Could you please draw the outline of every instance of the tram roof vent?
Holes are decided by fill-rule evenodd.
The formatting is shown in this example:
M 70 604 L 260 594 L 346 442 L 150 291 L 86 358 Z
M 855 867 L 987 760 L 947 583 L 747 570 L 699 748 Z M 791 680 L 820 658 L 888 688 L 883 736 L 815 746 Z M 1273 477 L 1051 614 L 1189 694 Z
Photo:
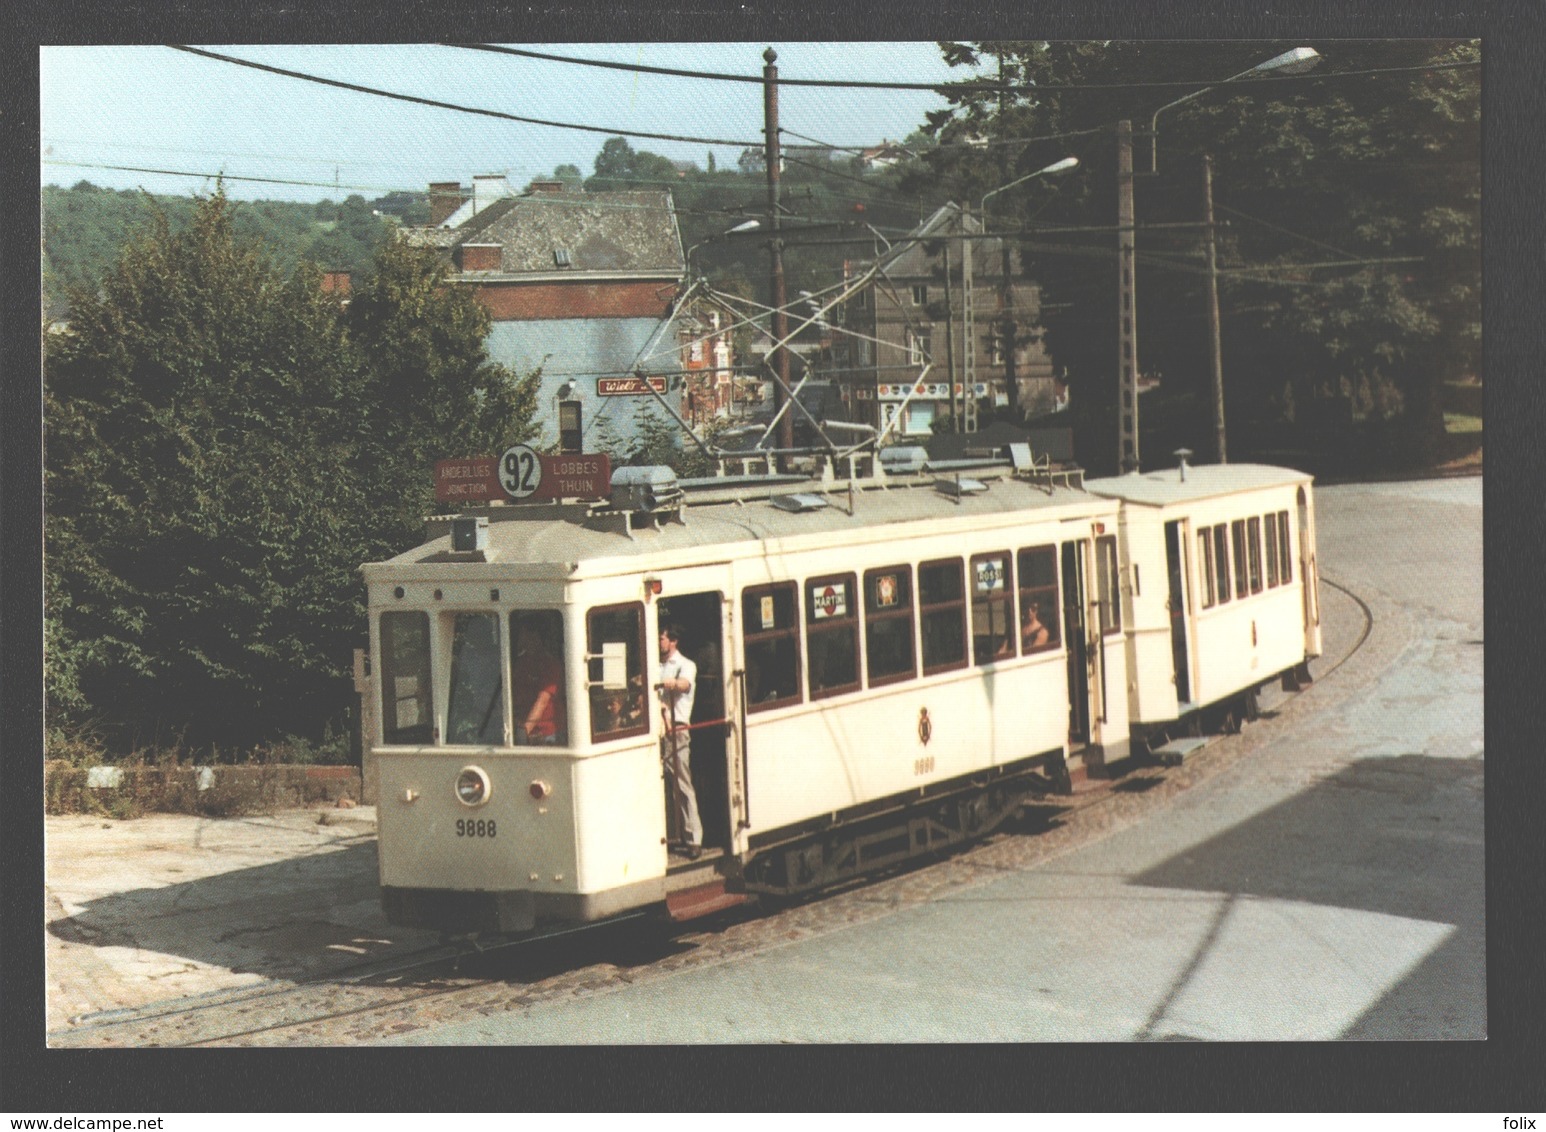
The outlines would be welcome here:
M 928 450 L 921 446 L 899 445 L 880 449 L 879 455 L 882 468 L 889 473 L 919 472 L 928 464 Z
M 813 493 L 792 493 L 770 497 L 770 502 L 774 507 L 787 512 L 800 513 L 817 510 L 829 506 L 827 499 L 821 495 Z

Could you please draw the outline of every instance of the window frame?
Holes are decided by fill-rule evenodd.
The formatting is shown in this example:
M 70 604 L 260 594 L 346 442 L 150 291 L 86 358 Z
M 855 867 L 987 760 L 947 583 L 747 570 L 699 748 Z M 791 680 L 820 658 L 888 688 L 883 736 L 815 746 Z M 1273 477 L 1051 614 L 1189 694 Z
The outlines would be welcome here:
M 970 556 L 968 575 L 970 590 L 970 653 L 973 666 L 983 666 L 1019 656 L 1019 626 L 1015 593 L 1014 553 L 1007 548 Z M 990 625 L 992 620 L 991 606 L 1000 605 L 1006 607 L 1005 640 L 1010 648 L 1007 653 L 995 652 L 984 659 L 979 659 L 976 652 L 977 630 L 977 613 L 979 602 L 985 607 Z M 1005 567 L 1000 596 L 994 598 L 991 591 L 980 596 L 977 591 L 977 564 L 999 558 Z
M 585 611 L 585 636 L 587 656 L 593 658 L 590 663 L 599 664 L 600 647 L 595 637 L 594 620 L 598 615 L 629 611 L 634 612 L 637 618 L 638 633 L 637 642 L 641 682 L 647 678 L 649 659 L 645 637 L 645 620 L 643 602 L 635 601 L 591 607 Z M 598 727 L 597 694 L 604 696 L 610 694 L 597 681 L 588 685 L 587 706 L 589 716 L 591 744 L 598 744 L 648 734 L 651 728 L 648 700 L 642 687 L 637 693 L 622 692 L 625 697 L 631 694 L 637 697 L 641 710 L 638 724 L 610 731 L 601 731 Z M 592 681 L 591 673 L 587 671 L 587 681 Z
M 803 646 L 806 687 L 809 698 L 813 701 L 851 693 L 862 689 L 862 671 L 859 604 L 860 596 L 855 572 L 809 577 L 803 584 L 805 595 L 805 632 Z M 834 636 L 847 629 L 852 647 L 854 678 L 851 683 L 818 688 L 814 684 L 816 667 L 810 652 L 812 641 L 823 636 Z M 848 614 L 815 620 L 816 605 L 813 595 L 814 588 L 834 584 L 847 585 Z
M 1246 519 L 1247 557 L 1247 578 L 1250 585 L 1250 593 L 1254 595 L 1263 592 L 1263 578 L 1261 540 L 1261 522 L 1259 516 L 1252 516 Z
M 565 646 L 567 633 L 562 609 L 550 607 L 509 608 L 503 621 L 507 634 L 509 671 L 507 682 L 511 716 L 511 743 L 517 747 L 567 746 L 571 743 L 570 710 L 571 703 L 569 673 Z M 528 618 L 534 631 L 540 635 L 559 668 L 558 692 L 553 709 L 555 731 L 552 743 L 521 743 L 518 738 L 527 714 L 515 700 L 516 686 L 515 679 L 518 656 L 519 632 Z
M 1204 610 L 1212 608 L 1217 604 L 1213 560 L 1213 538 L 1211 528 L 1204 526 L 1196 535 L 1198 558 L 1198 571 L 1201 584 L 1201 594 L 1200 609 Z
M 1269 590 L 1277 587 L 1281 584 L 1279 570 L 1279 550 L 1276 513 L 1269 513 L 1262 517 L 1264 526 L 1266 586 Z
M 389 609 L 382 611 L 378 620 L 379 674 L 380 723 L 378 730 L 382 747 L 413 747 L 435 745 L 437 738 L 435 707 L 432 630 L 429 611 L 419 609 Z M 393 686 L 397 678 L 407 674 L 396 671 L 391 647 L 393 630 L 388 627 L 387 618 L 399 619 L 418 618 L 422 629 L 422 666 L 413 675 L 421 681 L 422 691 L 411 697 L 398 697 Z M 420 702 L 420 721 L 409 727 L 389 727 L 389 720 L 395 722 L 398 718 L 397 705 L 406 699 L 414 699 Z M 394 738 L 406 732 L 418 732 L 421 728 L 424 733 L 422 738 Z
M 795 669 L 792 695 L 775 699 L 755 701 L 747 697 L 747 714 L 794 706 L 804 702 L 805 675 L 803 671 L 804 650 L 801 635 L 800 585 L 792 580 L 743 587 L 741 613 L 741 641 L 743 664 L 750 681 L 750 647 L 787 639 L 792 640 Z M 759 601 L 765 596 L 775 596 L 780 590 L 792 594 L 793 614 L 789 627 L 749 631 L 752 622 L 748 612 L 754 600 Z
M 1289 514 L 1287 510 L 1280 510 L 1278 514 L 1280 577 L 1280 584 L 1291 585 L 1294 580 L 1293 564 L 1291 549 L 1292 545 L 1289 524 Z
M 1234 592 L 1231 587 L 1232 578 L 1230 568 L 1228 523 L 1217 523 L 1211 528 L 1214 540 L 1214 560 L 1218 590 L 1218 605 L 1230 603 Z
M 1031 656 L 1058 649 L 1063 643 L 1061 632 L 1062 605 L 1061 599 L 1060 555 L 1057 544 L 1042 544 L 1034 546 L 1018 548 L 1015 555 L 1016 577 L 1016 635 L 1021 638 L 1018 648 L 1022 656 Z M 1049 613 L 1051 618 L 1042 621 L 1048 630 L 1048 641 L 1043 645 L 1028 649 L 1024 645 L 1022 628 L 1028 596 L 1036 601 L 1039 609 Z M 1026 569 L 1026 555 L 1044 555 L 1051 565 L 1051 583 L 1028 585 L 1026 579 L 1032 572 Z
M 486 609 L 451 609 L 443 612 L 442 632 L 445 636 L 448 666 L 446 686 L 447 696 L 444 730 L 440 746 L 469 747 L 505 746 L 505 715 L 508 709 L 509 691 L 506 668 L 508 651 L 503 620 L 498 609 L 491 607 Z M 463 658 L 457 647 L 461 637 L 459 630 L 465 619 L 486 618 L 493 628 L 492 654 L 491 658 L 495 689 L 488 708 L 484 709 L 483 724 L 479 727 L 480 737 L 472 739 L 452 739 L 453 728 L 457 723 L 459 680 Z M 480 736 L 490 725 L 494 726 L 497 737 L 491 740 Z M 468 692 L 483 692 L 482 686 L 466 688 Z M 474 717 L 478 701 L 474 700 Z M 494 710 L 495 700 L 499 710 Z
M 1121 602 L 1120 565 L 1116 534 L 1096 536 L 1094 548 L 1096 584 L 1096 593 L 1099 609 L 1101 636 L 1120 635 L 1123 630 Z
M 916 594 L 912 565 L 904 563 L 870 569 L 864 572 L 863 607 L 864 637 L 864 672 L 867 687 L 874 688 L 916 679 L 919 671 L 919 659 L 917 643 Z M 908 628 L 908 668 L 876 677 L 873 672 L 872 633 L 874 624 L 906 620 Z M 886 612 L 875 612 L 871 610 L 872 581 L 889 573 L 907 580 L 906 607 Z
M 1245 541 L 1246 536 L 1245 519 L 1235 519 L 1229 524 L 1233 562 L 1235 592 L 1237 597 L 1243 599 L 1250 596 L 1248 568 L 1248 560 Z
M 924 677 L 965 668 L 970 660 L 969 632 L 965 582 L 961 557 L 928 560 L 917 565 L 917 591 L 916 598 L 920 644 L 918 660 Z M 930 664 L 927 652 L 929 637 L 923 630 L 925 618 L 952 610 L 958 611 L 960 631 L 959 638 L 960 648 L 959 659 L 939 664 Z M 953 566 L 958 586 L 958 597 L 953 600 L 923 603 L 923 571 L 928 570 L 941 570 Z

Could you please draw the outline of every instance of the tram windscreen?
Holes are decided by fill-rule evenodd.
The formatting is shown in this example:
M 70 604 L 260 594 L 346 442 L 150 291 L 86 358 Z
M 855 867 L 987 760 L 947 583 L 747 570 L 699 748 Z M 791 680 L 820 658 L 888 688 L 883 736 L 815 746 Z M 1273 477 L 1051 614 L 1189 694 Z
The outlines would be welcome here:
M 454 616 L 449 700 L 447 709 L 446 740 L 447 744 L 489 745 L 502 743 L 504 738 L 503 688 L 498 619 L 494 614 L 460 613 Z
M 557 610 L 516 611 L 510 615 L 511 664 L 511 692 L 516 745 L 564 745 L 568 743 L 568 721 L 564 661 L 564 636 L 562 616 Z

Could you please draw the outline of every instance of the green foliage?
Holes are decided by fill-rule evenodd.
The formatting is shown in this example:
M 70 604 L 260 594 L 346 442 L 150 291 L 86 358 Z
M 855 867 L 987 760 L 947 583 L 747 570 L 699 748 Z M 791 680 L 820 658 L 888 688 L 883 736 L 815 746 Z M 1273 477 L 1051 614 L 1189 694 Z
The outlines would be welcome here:
M 365 632 L 357 566 L 402 544 L 430 502 L 429 468 L 435 458 L 489 450 L 528 431 L 535 385 L 486 362 L 486 316 L 469 295 L 445 287 L 433 257 L 389 244 L 346 315 L 321 289 L 315 267 L 286 275 L 256 241 L 238 239 L 231 204 L 218 192 L 178 231 L 162 212 L 134 237 L 97 288 L 73 290 L 70 329 L 48 337 L 45 360 L 46 695 L 54 723 L 96 720 L 115 750 L 181 732 L 190 746 L 251 745 L 273 735 L 322 735 L 350 704 L 349 658 Z
M 1201 220 L 1200 156 L 1213 155 L 1224 363 L 1231 419 L 1266 415 L 1286 384 L 1296 387 L 1300 404 L 1332 391 L 1369 385 L 1399 389 L 1408 453 L 1419 459 L 1443 429 L 1434 392 L 1441 379 L 1480 371 L 1479 68 L 1459 66 L 1480 59 L 1476 43 L 1409 41 L 1324 43 L 1322 72 L 1380 72 L 1338 82 L 1219 82 L 1297 44 L 1146 41 L 1121 43 L 982 43 L 941 45 L 947 62 L 975 64 L 1037 92 L 1033 98 L 951 89 L 952 107 L 930 117 L 930 130 L 943 145 L 907 183 L 970 202 L 1071 152 L 1083 161 L 1079 176 L 1061 181 L 1032 181 L 993 198 L 993 227 L 1114 224 L 1116 216 L 1114 121 L 1133 122 L 1138 234 L 1137 322 L 1140 368 L 1164 376 L 1168 393 L 1204 393 L 1208 371 L 1201 231 L 1176 226 Z M 1048 347 L 1086 405 L 1115 400 L 1115 239 L 1109 234 L 1033 236 L 1024 243 L 1026 273 L 1042 283 Z M 1207 92 L 1165 111 L 1158 120 L 1156 176 L 1150 176 L 1150 116 L 1191 89 L 1173 85 L 1190 76 Z M 1142 82 L 1171 84 L 1145 93 Z

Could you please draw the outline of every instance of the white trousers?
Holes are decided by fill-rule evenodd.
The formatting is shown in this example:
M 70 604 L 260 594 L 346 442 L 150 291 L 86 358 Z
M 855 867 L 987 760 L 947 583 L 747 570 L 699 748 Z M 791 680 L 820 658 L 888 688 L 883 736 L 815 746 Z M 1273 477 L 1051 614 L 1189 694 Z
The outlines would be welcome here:
M 701 828 L 695 792 L 690 771 L 690 732 L 686 730 L 675 730 L 666 737 L 669 771 L 672 782 L 676 821 L 679 833 L 688 844 L 701 845 Z

